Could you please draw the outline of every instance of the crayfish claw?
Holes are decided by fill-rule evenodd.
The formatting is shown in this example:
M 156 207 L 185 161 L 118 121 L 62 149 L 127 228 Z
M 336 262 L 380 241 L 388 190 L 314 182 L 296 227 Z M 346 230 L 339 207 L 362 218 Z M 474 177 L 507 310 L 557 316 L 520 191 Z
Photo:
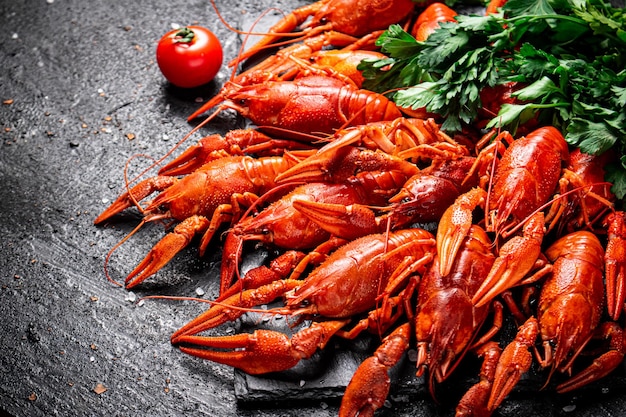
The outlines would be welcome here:
M 505 347 L 499 359 L 495 372 L 492 388 L 487 406 L 488 410 L 494 410 L 498 407 L 519 381 L 522 375 L 528 371 L 532 363 L 533 356 L 529 349 L 533 347 L 539 331 L 539 325 L 536 318 L 531 317 L 520 327 L 514 340 Z
M 174 176 L 185 175 L 194 171 L 211 159 L 211 155 L 215 155 L 216 149 L 211 149 L 214 147 L 214 143 L 219 141 L 223 142 L 222 138 L 217 133 L 200 139 L 197 144 L 193 145 L 187 149 L 180 155 L 160 169 L 158 173 L 161 175 Z M 222 155 L 226 155 L 225 151 Z
M 372 416 L 376 410 L 383 406 L 389 392 L 390 384 L 389 370 L 400 361 L 403 354 L 408 350 L 409 344 L 411 327 L 409 323 L 406 323 L 396 329 L 384 339 L 381 345 L 372 356 L 368 358 L 358 367 L 346 389 L 339 412 L 339 417 Z
M 459 196 L 451 206 L 445 211 L 440 220 L 437 232 L 437 253 L 439 257 L 440 275 L 445 276 L 449 274 L 457 254 L 462 244 L 469 232 L 472 225 L 473 210 L 479 205 L 483 205 L 486 197 L 486 191 L 478 187 L 476 187 L 466 193 Z
M 266 330 L 257 330 L 251 334 L 240 334 L 228 336 L 207 337 L 203 336 L 185 335 L 178 337 L 176 342 L 182 352 L 204 359 L 234 367 L 252 375 L 282 371 L 294 366 L 302 359 L 297 353 L 293 351 L 288 337 L 282 333 Z M 227 349 L 238 349 L 232 351 L 212 350 L 210 348 Z
M 275 180 L 277 184 L 283 184 L 291 182 L 336 182 L 351 178 L 361 172 L 394 171 L 401 173 L 409 177 L 416 174 L 419 170 L 416 165 L 400 158 L 380 151 L 374 151 L 351 146 L 345 146 L 334 149 L 332 141 L 328 148 L 324 147 L 302 161 L 278 175 Z
M 477 307 L 485 305 L 494 298 L 508 289 L 521 283 L 535 281 L 551 271 L 551 266 L 541 258 L 541 247 L 545 229 L 543 212 L 538 212 L 525 223 L 523 236 L 516 236 L 507 241 L 502 247 L 488 275 L 474 295 L 472 300 Z M 534 268 L 536 270 L 530 277 L 526 277 Z
M 579 388 L 606 376 L 623 363 L 624 358 L 624 354 L 614 351 L 609 351 L 604 354 L 595 360 L 587 368 L 565 382 L 558 385 L 556 389 L 558 393 L 565 393 Z
M 253 333 L 211 337 L 190 335 L 182 335 L 175 340 L 182 352 L 198 357 L 234 367 L 252 375 L 262 374 L 287 370 L 296 365 L 300 360 L 310 358 L 318 349 L 322 349 L 334 334 L 347 323 L 347 319 L 339 321 L 315 322 L 310 327 L 304 329 L 293 335 L 291 339 L 282 333 L 270 330 L 257 330 Z M 220 349 L 236 349 L 235 351 L 212 350 L 213 348 Z
M 146 256 L 126 278 L 125 285 L 127 289 L 133 288 L 158 271 L 165 265 L 179 252 L 188 245 L 195 234 L 206 229 L 209 224 L 209 220 L 202 216 L 191 216 L 176 226 L 173 232 L 169 233 L 160 240 L 150 251 Z
M 234 295 L 239 295 L 242 291 L 256 289 L 268 284 L 287 278 L 291 273 L 306 256 L 303 252 L 291 250 L 282 254 L 270 262 L 269 266 L 262 265 L 248 271 L 244 276 L 239 278 L 234 284 L 220 287 L 225 289 L 220 291 L 220 295 L 216 301 L 221 302 Z M 230 282 L 230 279 L 225 280 L 223 275 L 221 285 L 226 281 Z
M 120 213 L 126 209 L 131 207 L 149 195 L 156 191 L 162 191 L 176 183 L 178 181 L 176 177 L 162 176 L 151 177 L 140 182 L 131 189 L 121 195 L 106 209 L 94 220 L 94 224 L 100 224 L 109 219 L 115 215 Z
M 301 200 L 293 201 L 293 205 L 298 211 L 306 216 L 332 235 L 340 237 L 344 239 L 355 239 L 369 234 L 378 233 L 384 231 L 378 223 L 374 212 L 366 206 L 358 204 L 354 204 L 347 206 L 339 204 L 321 203 L 313 201 Z
M 260 305 L 270 303 L 280 296 L 302 284 L 302 282 L 297 280 L 278 280 L 254 289 L 247 290 L 234 294 L 219 302 L 215 302 L 213 306 L 179 329 L 171 336 L 171 342 L 177 344 L 182 336 L 186 336 L 195 335 L 203 331 L 216 327 L 229 321 L 233 321 L 243 315 L 246 311 L 246 309 Z

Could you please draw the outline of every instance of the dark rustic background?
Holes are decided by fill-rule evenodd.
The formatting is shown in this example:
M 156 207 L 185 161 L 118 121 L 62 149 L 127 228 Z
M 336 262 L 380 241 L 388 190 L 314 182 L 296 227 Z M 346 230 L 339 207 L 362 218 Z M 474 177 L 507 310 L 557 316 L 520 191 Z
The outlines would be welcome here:
M 200 287 L 208 298 L 215 297 L 219 251 L 199 260 L 194 247 L 184 251 L 149 283 L 133 294 L 106 281 L 102 267 L 108 251 L 133 228 L 139 218 L 131 213 L 105 227 L 94 227 L 92 219 L 122 191 L 124 165 L 136 153 L 159 158 L 191 128 L 185 117 L 213 94 L 230 74 L 225 66 L 213 83 L 191 92 L 174 89 L 163 80 L 154 60 L 156 41 L 175 24 L 197 23 L 212 28 L 223 42 L 227 60 L 234 57 L 242 39 L 219 23 L 208 0 L 176 1 L 129 1 L 31 0 L 0 3 L 0 64 L 0 185 L 0 409 L 14 416 L 183 416 L 336 416 L 338 402 L 317 395 L 308 400 L 253 404 L 236 397 L 234 386 L 242 381 L 230 368 L 188 357 L 169 344 L 170 334 L 206 307 L 192 302 L 148 300 L 139 305 L 134 301 L 145 294 L 194 295 Z M 556 398 L 552 393 L 531 394 L 522 390 L 495 414 L 501 416 L 622 416 L 625 398 L 623 378 L 613 378 L 584 392 Z M 443 388 L 440 407 L 416 388 L 415 394 L 393 396 L 380 416 L 450 416 L 457 398 L 444 394 L 455 390 Z M 150 225 L 139 232 L 112 255 L 108 268 L 115 279 L 121 280 L 163 234 L 162 226 Z M 224 16 L 234 26 L 247 27 L 266 7 L 293 9 L 306 1 L 217 1 Z M 243 122 L 227 113 L 201 132 L 205 134 L 241 127 Z M 329 394 L 336 393 L 350 376 L 345 369 L 333 369 L 331 381 L 322 381 Z M 260 392 L 265 385 L 280 389 L 286 386 L 258 380 L 247 381 Z M 131 174 L 148 165 L 149 158 L 132 159 Z M 303 393 L 313 386 L 304 381 Z

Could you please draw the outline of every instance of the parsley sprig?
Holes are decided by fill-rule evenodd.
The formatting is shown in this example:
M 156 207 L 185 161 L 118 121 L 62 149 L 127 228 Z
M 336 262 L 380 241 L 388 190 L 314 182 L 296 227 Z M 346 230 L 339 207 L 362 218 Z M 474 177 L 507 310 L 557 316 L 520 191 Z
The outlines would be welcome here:
M 521 104 L 505 104 L 497 115 L 489 121 L 488 127 L 500 127 L 513 131 L 530 119 L 537 118 L 540 123 L 554 125 L 562 130 L 568 143 L 589 154 L 600 154 L 610 150 L 621 155 L 619 163 L 609 168 L 608 180 L 613 183 L 613 192 L 622 200 L 626 194 L 626 38 L 626 14 L 622 8 L 615 8 L 599 0 L 509 0 L 499 14 L 485 16 L 459 15 L 456 22 L 443 23 L 426 41 L 420 42 L 394 24 L 378 40 L 378 44 L 388 57 L 377 61 L 364 61 L 360 66 L 366 79 L 365 88 L 380 92 L 395 91 L 392 97 L 397 104 L 415 109 L 422 108 L 442 116 L 444 130 L 454 132 L 475 121 L 482 106 L 480 93 L 484 88 L 514 82 L 524 86 L 513 94 Z

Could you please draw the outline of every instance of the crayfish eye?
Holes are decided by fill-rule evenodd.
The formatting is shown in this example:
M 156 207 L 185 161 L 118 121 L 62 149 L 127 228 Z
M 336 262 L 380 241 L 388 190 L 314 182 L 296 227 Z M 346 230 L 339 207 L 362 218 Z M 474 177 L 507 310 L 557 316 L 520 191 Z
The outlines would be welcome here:
M 247 100 L 243 98 L 238 100 L 239 104 L 239 105 L 244 106 L 247 104 Z

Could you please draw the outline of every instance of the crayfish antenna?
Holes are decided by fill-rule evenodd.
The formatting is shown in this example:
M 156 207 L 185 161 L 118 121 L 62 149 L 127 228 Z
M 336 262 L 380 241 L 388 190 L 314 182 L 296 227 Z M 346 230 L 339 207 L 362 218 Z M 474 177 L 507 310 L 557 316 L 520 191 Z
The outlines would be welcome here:
M 124 286 L 112 278 L 108 270 L 108 265 L 110 261 L 110 258 L 115 251 L 133 235 L 146 223 L 143 219 L 135 228 L 115 245 L 109 250 L 105 258 L 104 266 L 103 267 L 105 275 L 108 281 L 112 283 L 117 286 L 121 287 Z
M 214 0 L 210 0 L 211 4 L 216 12 L 219 19 L 227 29 L 237 34 L 246 36 L 240 50 L 244 48 L 249 36 L 264 36 L 261 40 L 251 48 L 244 52 L 240 52 L 237 58 L 228 63 L 228 67 L 237 67 L 239 63 L 249 58 L 263 50 L 299 41 L 303 39 L 306 32 L 293 32 L 293 30 L 309 16 L 319 9 L 320 5 L 316 3 L 302 7 L 287 15 L 281 10 L 277 8 L 268 8 L 253 22 L 252 29 L 264 17 L 271 11 L 276 11 L 280 13 L 284 16 L 280 21 L 270 28 L 269 33 L 263 32 L 245 31 L 235 28 L 226 21 L 221 14 Z M 285 37 L 291 37 L 296 39 L 280 43 L 276 41 Z

